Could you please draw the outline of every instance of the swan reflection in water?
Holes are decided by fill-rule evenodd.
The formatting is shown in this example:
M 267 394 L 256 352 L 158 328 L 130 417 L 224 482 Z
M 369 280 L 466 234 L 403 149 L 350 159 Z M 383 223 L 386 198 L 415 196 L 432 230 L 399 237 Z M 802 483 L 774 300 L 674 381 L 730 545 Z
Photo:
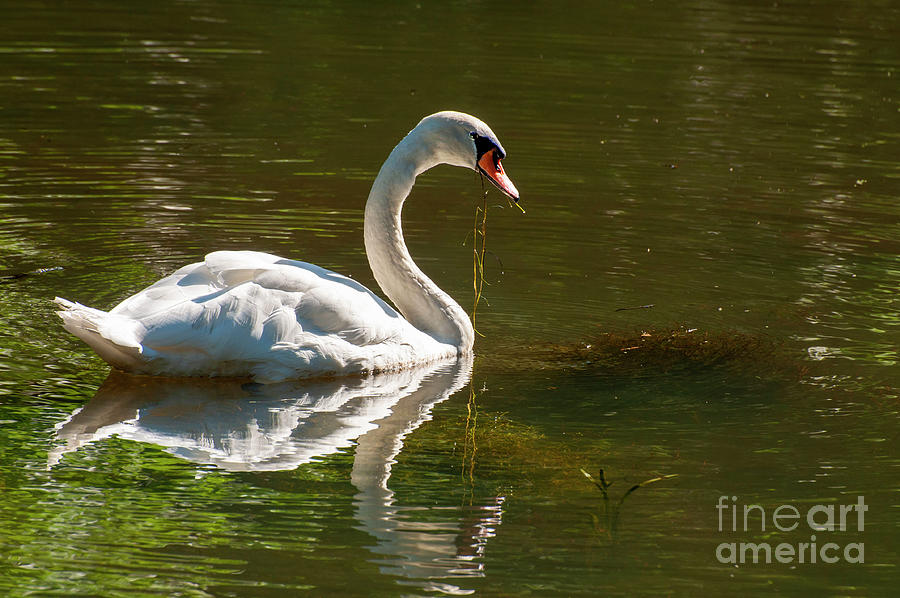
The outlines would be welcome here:
M 483 565 L 480 560 L 487 539 L 493 536 L 502 514 L 502 497 L 496 497 L 469 511 L 465 519 L 440 522 L 408 521 L 388 485 L 392 464 L 402 448 L 404 437 L 430 418 L 431 408 L 467 384 L 471 375 L 472 361 L 471 357 L 418 368 L 361 378 L 289 382 L 269 385 L 245 384 L 235 380 L 150 378 L 112 372 L 92 400 L 56 428 L 56 447 L 49 453 L 48 466 L 55 466 L 66 454 L 85 445 L 112 436 L 158 445 L 177 456 L 199 464 L 211 464 L 226 471 L 265 471 L 288 470 L 356 444 L 351 480 L 358 492 L 354 498 L 355 516 L 361 528 L 377 539 L 375 551 L 383 572 L 414 579 L 434 579 L 428 586 L 449 593 L 469 593 L 455 586 L 438 582 L 437 578 L 481 576 Z

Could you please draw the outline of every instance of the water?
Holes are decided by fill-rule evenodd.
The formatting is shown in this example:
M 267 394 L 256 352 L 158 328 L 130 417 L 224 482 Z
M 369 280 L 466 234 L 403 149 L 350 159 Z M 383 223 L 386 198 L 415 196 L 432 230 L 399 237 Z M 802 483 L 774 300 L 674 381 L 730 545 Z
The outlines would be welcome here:
M 165 1 L 147 5 L 99 1 L 63 7 L 23 1 L 6 7 L 0 52 L 0 367 L 0 590 L 11 596 L 575 595 L 742 594 L 888 595 L 898 581 L 897 450 L 900 251 L 897 5 L 890 2 L 740 5 L 717 2 L 592 6 L 536 3 L 508 8 L 466 3 L 373 5 Z M 58 326 L 50 300 L 57 295 L 105 308 L 211 249 L 256 249 L 306 260 L 347 273 L 374 289 L 362 246 L 362 207 L 370 182 L 393 144 L 424 115 L 447 107 L 472 112 L 491 124 L 508 150 L 507 170 L 523 195 L 524 216 L 490 192 L 486 300 L 478 309 L 477 360 L 381 381 L 266 387 L 122 379 Z M 406 239 L 420 266 L 465 306 L 472 305 L 471 231 L 482 188 L 473 174 L 443 166 L 421 177 L 404 213 Z M 721 542 L 808 543 L 837 543 L 840 562 L 722 564 L 716 555 Z M 776 530 L 771 517 L 776 508 L 852 505 L 864 496 L 864 529 L 850 510 L 846 531 Z M 768 513 L 764 532 L 757 511 L 734 532 L 729 510 L 715 510 L 722 495 L 726 506 L 760 504 Z M 613 481 L 608 500 L 579 470 Z M 864 563 L 851 563 L 842 550 L 864 543 Z M 675 473 L 627 494 L 634 484 Z

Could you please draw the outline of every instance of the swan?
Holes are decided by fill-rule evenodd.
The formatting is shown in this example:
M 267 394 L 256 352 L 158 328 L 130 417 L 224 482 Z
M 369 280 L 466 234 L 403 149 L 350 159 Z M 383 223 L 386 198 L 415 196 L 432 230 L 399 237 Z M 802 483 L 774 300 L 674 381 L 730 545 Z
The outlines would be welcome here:
M 437 165 L 446 164 L 473 169 L 482 174 L 515 202 L 520 195 L 500 164 L 506 154 L 496 135 L 478 117 L 446 110 L 423 118 L 392 150 L 375 179 L 365 205 L 364 240 L 367 257 L 375 279 L 396 310 L 364 286 L 347 277 L 312 264 L 254 251 L 217 251 L 206 255 L 203 262 L 190 264 L 126 299 L 108 312 L 56 297 L 64 328 L 86 342 L 101 358 L 116 368 L 132 373 L 171 376 L 212 376 L 249 377 L 259 382 L 273 382 L 287 379 L 389 371 L 469 354 L 474 344 L 474 329 L 465 311 L 418 268 L 405 245 L 401 227 L 401 209 L 418 175 Z

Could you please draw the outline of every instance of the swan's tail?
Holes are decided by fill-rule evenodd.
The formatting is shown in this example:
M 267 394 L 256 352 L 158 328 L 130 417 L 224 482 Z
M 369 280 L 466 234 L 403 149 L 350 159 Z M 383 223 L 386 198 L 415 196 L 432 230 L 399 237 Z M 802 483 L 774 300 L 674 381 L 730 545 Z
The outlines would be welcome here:
M 57 313 L 63 321 L 64 328 L 87 343 L 100 357 L 113 366 L 129 371 L 138 369 L 143 362 L 140 339 L 143 331 L 143 325 L 136 320 L 85 306 L 56 296 L 54 300 L 61 308 Z

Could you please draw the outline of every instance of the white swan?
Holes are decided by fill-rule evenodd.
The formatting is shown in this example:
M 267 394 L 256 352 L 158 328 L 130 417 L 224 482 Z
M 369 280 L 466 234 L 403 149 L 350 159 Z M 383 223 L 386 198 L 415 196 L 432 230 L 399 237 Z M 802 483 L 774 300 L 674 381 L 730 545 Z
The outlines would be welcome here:
M 392 151 L 373 183 L 365 208 L 364 235 L 366 251 L 375 279 L 403 316 L 369 290 L 349 278 L 311 264 L 253 251 L 219 251 L 207 255 L 204 262 L 187 265 L 106 312 L 56 297 L 64 327 L 90 345 L 105 361 L 122 370 L 138 373 L 177 376 L 249 376 L 264 382 L 311 376 L 385 371 L 470 353 L 474 340 L 474 329 L 465 311 L 417 267 L 405 246 L 401 228 L 401 208 L 419 174 L 442 163 L 478 170 L 515 201 L 519 194 L 499 163 L 506 153 L 489 127 L 476 117 L 448 110 L 424 118 Z

